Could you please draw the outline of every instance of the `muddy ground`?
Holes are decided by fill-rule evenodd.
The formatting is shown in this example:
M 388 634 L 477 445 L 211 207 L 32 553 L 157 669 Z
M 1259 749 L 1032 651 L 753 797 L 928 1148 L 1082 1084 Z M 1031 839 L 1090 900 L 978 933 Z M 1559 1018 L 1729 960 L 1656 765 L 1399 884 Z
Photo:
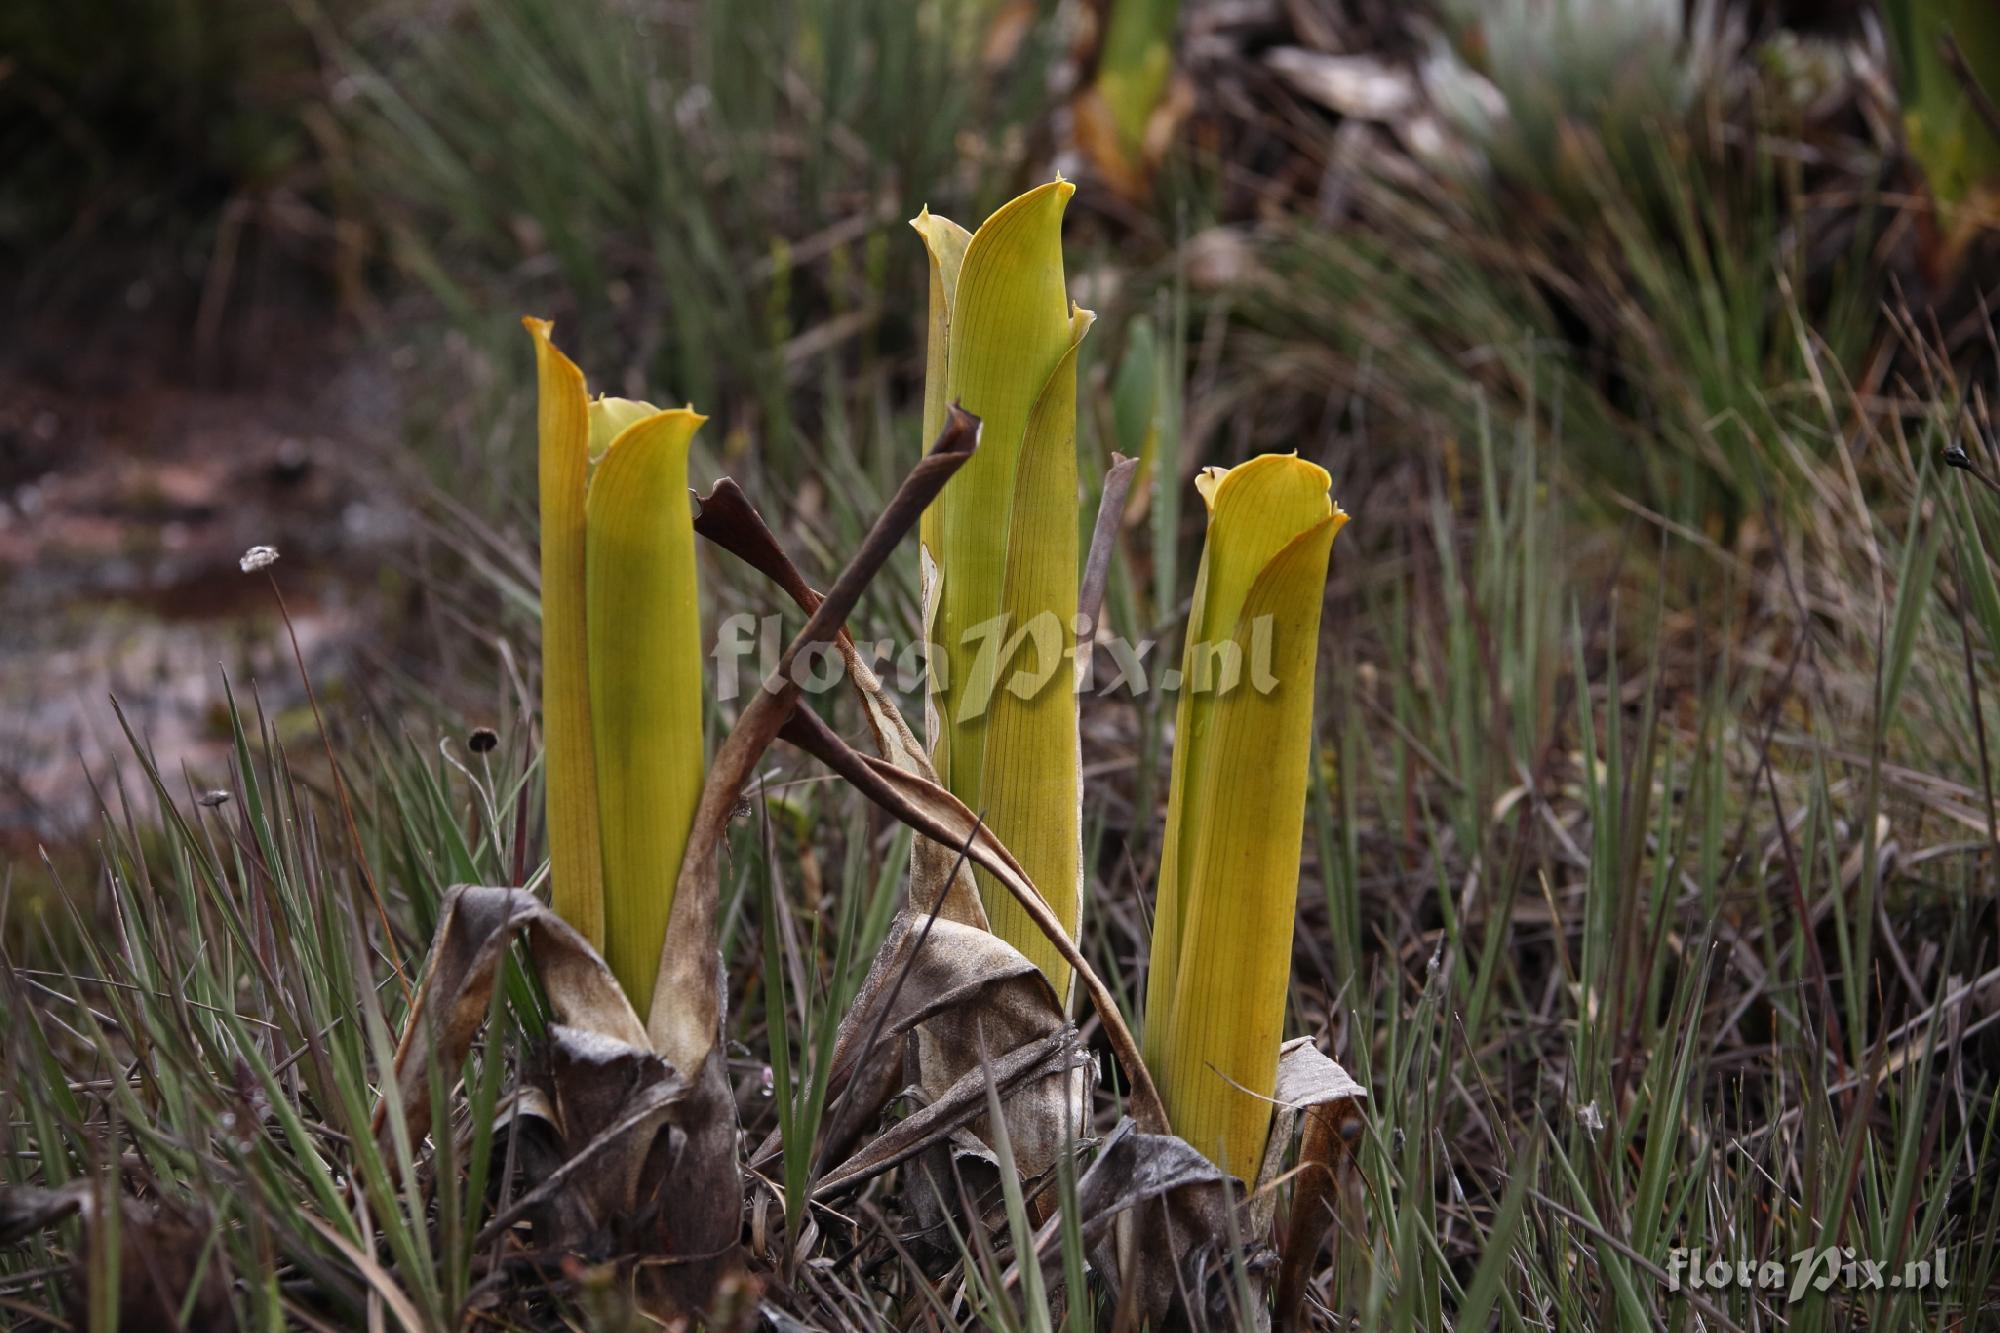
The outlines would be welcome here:
M 13 331 L 0 345 L 0 851 L 10 860 L 88 841 L 101 809 L 99 788 L 120 771 L 136 776 L 112 699 L 153 754 L 169 783 L 205 789 L 225 782 L 228 734 L 223 677 L 258 696 L 283 735 L 310 734 L 312 721 L 270 574 L 245 575 L 238 562 L 248 546 L 270 544 L 281 552 L 275 575 L 304 659 L 324 702 L 392 647 L 409 591 L 395 559 L 410 526 L 384 465 L 400 426 L 394 374 L 349 334 L 308 280 L 253 285 L 203 314 L 201 285 L 176 282 L 145 258 L 107 262 L 86 277 L 29 272 L 0 297 Z

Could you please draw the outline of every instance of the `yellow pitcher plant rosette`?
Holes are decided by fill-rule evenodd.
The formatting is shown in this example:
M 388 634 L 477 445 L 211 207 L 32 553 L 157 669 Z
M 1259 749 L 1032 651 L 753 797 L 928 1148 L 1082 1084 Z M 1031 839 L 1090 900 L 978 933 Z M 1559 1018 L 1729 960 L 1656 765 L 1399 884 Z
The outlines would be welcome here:
M 1196 481 L 1208 510 L 1207 537 L 1190 613 L 1147 989 L 1144 1057 L 1157 1078 L 1173 1129 L 1217 1165 L 1253 1181 L 1265 1154 L 1287 997 L 1312 727 L 1319 621 L 1331 545 L 1348 516 L 1330 501 L 1328 473 L 1295 456 L 1265 455 L 1230 469 L 1207 468 Z
M 704 780 L 701 634 L 687 470 L 691 441 L 705 418 L 690 409 L 664 410 L 633 400 L 589 397 L 582 371 L 552 343 L 547 320 L 523 320 L 535 343 L 539 389 L 543 721 L 552 908 L 600 951 L 638 1013 L 648 1013 L 684 851 Z
M 981 419 L 980 449 L 921 519 L 926 637 L 934 659 L 926 725 L 938 779 L 1009 847 L 1073 939 L 1081 903 L 1080 755 L 1073 681 L 1079 570 L 1076 432 L 1077 350 L 1094 317 L 1066 296 L 1060 234 L 1063 210 L 1075 187 L 1059 179 L 1021 195 L 997 210 L 973 233 L 924 209 L 912 223 L 930 252 L 930 306 L 924 432 L 933 439 L 953 402 Z M 992 930 L 1042 969 L 1064 1001 L 1070 992 L 1070 969 L 1016 901 L 980 870 L 981 896 Z

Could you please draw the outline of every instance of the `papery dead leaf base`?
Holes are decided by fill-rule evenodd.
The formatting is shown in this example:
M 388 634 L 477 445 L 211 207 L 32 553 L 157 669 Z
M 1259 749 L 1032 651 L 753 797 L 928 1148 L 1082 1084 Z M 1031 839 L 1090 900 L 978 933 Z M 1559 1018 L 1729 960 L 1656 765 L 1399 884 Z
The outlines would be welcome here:
M 556 1020 L 507 1117 L 525 1189 L 487 1230 L 526 1218 L 536 1246 L 626 1268 L 640 1308 L 668 1317 L 705 1310 L 722 1280 L 740 1266 L 742 1187 L 737 1155 L 736 1109 L 718 1041 L 691 1078 L 658 1054 L 605 962 L 579 933 L 523 889 L 458 886 L 448 891 L 418 1000 L 394 1066 L 402 1114 L 413 1139 L 427 1130 L 431 1073 L 458 1069 L 489 1010 L 506 951 L 522 935 Z M 391 1109 L 386 1102 L 377 1120 L 384 1134 Z
M 1269 1328 L 1270 1292 L 1281 1265 L 1310 1264 L 1314 1256 L 1297 1251 L 1317 1248 L 1323 1226 L 1307 1240 L 1295 1225 L 1282 1257 L 1272 1243 L 1278 1181 L 1302 1114 L 1311 1111 L 1335 1114 L 1366 1096 L 1365 1090 L 1305 1037 L 1284 1044 L 1279 1057 L 1273 1119 L 1264 1160 L 1250 1191 L 1180 1137 L 1142 1134 L 1127 1120 L 1107 1139 L 1097 1159 L 1078 1183 L 1078 1198 L 1092 1264 L 1110 1286 L 1119 1307 L 1151 1325 Z

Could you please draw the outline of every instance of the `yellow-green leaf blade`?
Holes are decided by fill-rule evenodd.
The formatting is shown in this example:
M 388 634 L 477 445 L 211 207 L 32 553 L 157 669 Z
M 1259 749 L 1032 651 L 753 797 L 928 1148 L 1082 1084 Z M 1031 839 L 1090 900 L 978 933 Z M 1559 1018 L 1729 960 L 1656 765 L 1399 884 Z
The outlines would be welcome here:
M 1041 890 L 1069 937 L 1076 938 L 1081 906 L 1081 773 L 1073 656 L 1078 586 L 1077 468 L 1075 437 L 1078 350 L 1094 316 L 1078 309 L 1071 318 L 1072 342 L 1037 400 L 1025 430 L 1009 522 L 1009 549 L 1002 595 L 1008 638 L 1020 637 L 1020 647 L 995 680 L 975 669 L 967 692 L 988 692 L 980 782 L 988 823 Z M 1013 895 L 981 878 L 991 929 L 1039 966 L 1066 1005 L 1072 970 Z
M 1029 412 L 1069 345 L 1069 306 L 1064 289 L 1060 235 L 1061 214 L 1073 187 L 1060 181 L 1019 196 L 992 215 L 969 240 L 951 298 L 946 397 L 981 418 L 980 448 L 933 504 L 925 543 L 939 569 L 935 643 L 947 658 L 944 686 L 938 693 L 941 734 L 945 742 L 937 767 L 948 788 L 974 809 L 980 809 L 981 740 L 979 719 L 960 719 L 956 701 L 964 691 L 972 646 L 965 641 L 969 631 L 992 622 L 1001 612 L 1015 477 Z
M 970 233 L 953 221 L 930 213 L 926 206 L 911 223 L 926 246 L 929 262 L 929 302 L 922 446 L 927 449 L 942 428 L 949 403 L 949 356 L 952 303 Z M 941 505 L 934 503 L 919 518 L 919 534 L 925 641 L 937 644 L 936 621 L 940 592 L 936 553 L 940 549 L 936 527 Z M 937 699 L 926 691 L 926 729 L 931 747 L 930 761 L 942 781 L 949 768 L 949 736 L 937 722 Z
M 926 448 L 942 428 L 947 405 L 948 363 L 952 301 L 971 234 L 954 221 L 930 213 L 926 206 L 911 223 L 927 247 L 930 274 L 925 395 L 923 418 L 923 441 Z
M 1211 506 L 1211 524 L 1184 672 L 1184 689 L 1149 986 L 1147 1047 L 1173 1126 L 1212 1159 L 1248 1179 L 1262 1161 L 1287 994 L 1312 724 L 1319 616 L 1331 543 L 1346 517 L 1329 503 L 1325 472 L 1296 458 L 1257 459 L 1203 487 Z M 1193 658 L 1203 644 L 1234 645 L 1235 685 L 1223 692 L 1229 648 L 1213 649 L 1218 672 L 1205 683 Z
M 523 318 L 535 344 L 538 376 L 539 497 L 542 622 L 541 641 L 546 818 L 550 848 L 550 901 L 554 911 L 600 950 L 604 942 L 603 877 L 587 659 L 586 602 L 586 494 L 588 467 L 589 416 L 584 375 L 552 342 L 549 321 Z
M 1033 881 L 1062 900 L 1049 904 L 1073 931 L 1077 913 L 1078 837 L 1075 701 L 1067 671 L 1076 607 L 1075 346 L 1089 320 L 1066 300 L 1060 222 L 1073 186 L 1058 180 L 1016 198 L 990 216 L 962 247 L 953 281 L 953 253 L 964 234 L 924 215 L 918 219 L 933 262 L 932 356 L 926 410 L 939 414 L 954 400 L 981 419 L 980 449 L 925 515 L 922 534 L 929 598 L 927 632 L 937 658 L 930 729 L 934 765 L 947 788 L 982 815 L 1016 852 Z M 980 889 L 995 932 L 1041 963 L 1063 993 L 1070 980 L 1058 954 L 1007 895 L 982 874 Z M 1008 686 L 1050 676 L 1024 700 Z M 1005 651 L 1024 632 L 1031 641 L 1011 660 Z
M 648 1012 L 681 864 L 704 778 L 701 641 L 691 508 L 686 483 L 689 448 L 702 417 L 690 410 L 660 412 L 626 428 L 611 445 L 590 484 L 587 506 L 587 568 L 590 692 L 604 856 L 604 956 L 640 1014 Z
M 1280 550 L 1335 512 L 1328 495 L 1330 477 L 1316 465 L 1289 455 L 1262 455 L 1232 469 L 1206 468 L 1195 481 L 1211 517 L 1187 625 L 1171 772 L 1168 815 L 1158 883 L 1146 1009 L 1146 1040 L 1149 1062 L 1165 1038 L 1165 1015 L 1173 1000 L 1182 944 L 1191 843 L 1204 826 L 1199 814 L 1185 808 L 1193 789 L 1188 775 L 1204 772 L 1214 730 L 1202 679 L 1215 665 L 1205 646 L 1229 641 L 1251 585 Z

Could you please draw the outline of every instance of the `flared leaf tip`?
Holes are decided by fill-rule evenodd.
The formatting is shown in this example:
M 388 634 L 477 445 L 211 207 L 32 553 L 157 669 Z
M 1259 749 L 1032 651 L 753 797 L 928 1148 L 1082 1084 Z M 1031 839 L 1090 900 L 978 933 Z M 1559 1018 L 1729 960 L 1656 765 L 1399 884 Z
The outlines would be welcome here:
M 1004 204 L 989 217 L 988 222 L 1013 208 L 1030 202 L 1046 192 L 1056 191 L 1065 205 L 1075 192 L 1075 185 L 1057 172 L 1053 180 L 1027 191 Z M 932 225 L 939 223 L 954 227 L 958 224 L 931 211 L 926 203 L 920 207 L 919 213 L 909 220 L 909 225 L 925 234 Z
M 1074 183 L 1058 178 L 1029 190 L 1003 204 L 984 220 L 973 234 L 976 242 L 981 234 L 997 233 L 1005 229 L 999 225 L 1012 216 L 1036 208 L 1050 205 L 1052 195 L 1055 214 L 1058 218 L 1075 192 Z
M 1322 467 L 1293 453 L 1286 454 L 1265 454 L 1232 467 L 1211 466 L 1202 469 L 1196 474 L 1195 485 L 1209 512 L 1214 513 L 1225 489 L 1233 491 L 1253 478 L 1272 480 L 1271 473 L 1292 473 L 1296 476 L 1288 479 L 1291 485 L 1302 491 L 1309 488 L 1327 495 L 1327 514 L 1344 522 L 1348 516 L 1330 499 L 1331 477 Z

